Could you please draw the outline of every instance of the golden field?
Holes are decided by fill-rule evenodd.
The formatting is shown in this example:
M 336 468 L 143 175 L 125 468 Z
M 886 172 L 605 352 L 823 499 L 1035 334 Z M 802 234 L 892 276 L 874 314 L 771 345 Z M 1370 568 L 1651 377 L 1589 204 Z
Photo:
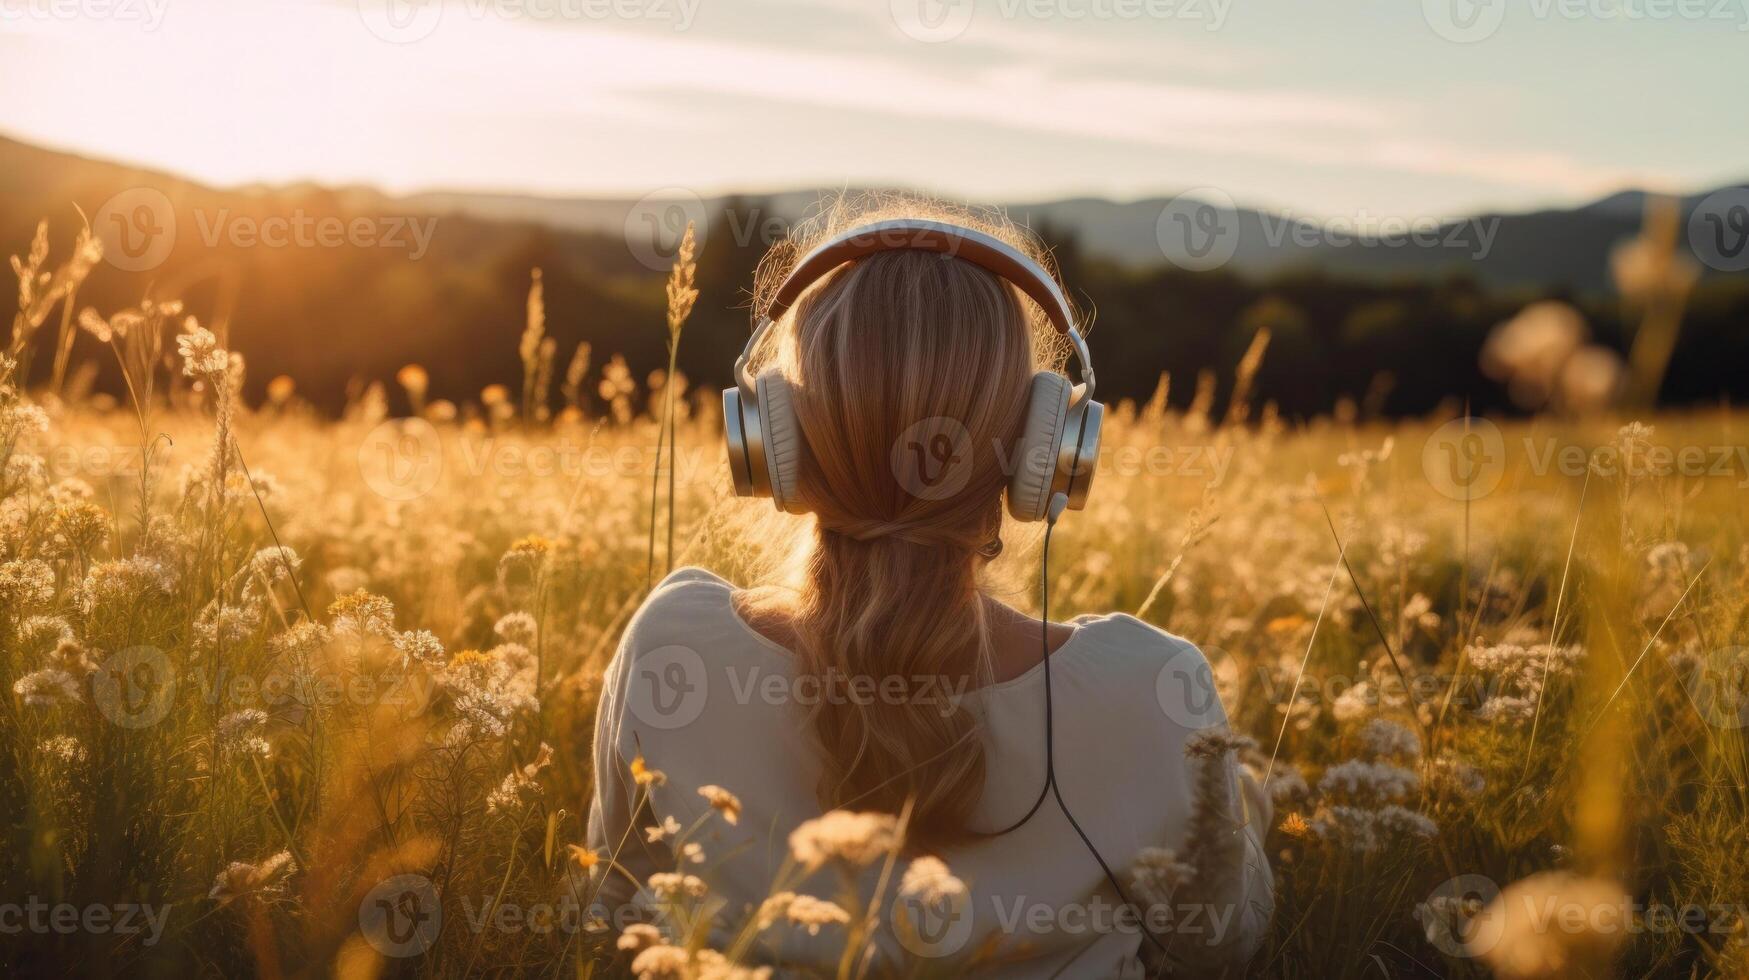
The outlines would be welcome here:
M 0 963 L 18 971 L 368 976 L 513 971 L 544 975 L 755 976 L 761 933 L 809 925 L 844 937 L 843 977 L 882 972 L 860 954 L 884 904 L 869 895 L 717 924 L 737 941 L 706 949 L 711 905 L 688 887 L 690 827 L 675 833 L 677 879 L 652 885 L 664 930 L 621 937 L 590 906 L 613 857 L 583 848 L 592 779 L 588 751 L 600 674 L 630 613 L 666 568 L 702 564 L 740 583 L 782 581 L 808 525 L 730 494 L 713 392 L 668 398 L 615 362 L 542 368 L 537 295 L 523 340 L 529 375 L 473 405 L 427 404 L 422 370 L 357 396 L 342 419 L 323 419 L 283 383 L 258 407 L 234 399 L 244 365 L 174 306 L 77 317 L 77 270 L 38 262 L 0 379 L 0 809 L 0 892 L 29 926 L 0 941 Z M 1257 743 L 1243 753 L 1275 797 L 1276 920 L 1250 972 L 1273 976 L 1738 976 L 1747 974 L 1749 631 L 1749 416 L 1727 409 L 1632 417 L 1604 412 L 1513 421 L 1372 420 L 1350 406 L 1303 425 L 1250 405 L 1243 377 L 1229 405 L 1201 390 L 1188 410 L 1165 399 L 1113 406 L 1091 506 L 1064 519 L 1051 550 L 1052 616 L 1128 611 L 1201 645 L 1234 727 Z M 25 378 L 19 354 L 60 346 L 56 325 L 94 335 L 125 366 L 129 397 L 79 396 L 77 362 Z M 1006 601 L 1037 611 L 1037 534 L 1014 527 L 990 583 Z M 903 965 L 906 975 L 945 976 L 1025 952 L 1001 948 Z M 441 925 L 384 933 L 385 902 L 440 902 Z M 574 408 L 546 418 L 547 387 L 563 389 Z M 122 930 L 122 906 L 155 929 Z

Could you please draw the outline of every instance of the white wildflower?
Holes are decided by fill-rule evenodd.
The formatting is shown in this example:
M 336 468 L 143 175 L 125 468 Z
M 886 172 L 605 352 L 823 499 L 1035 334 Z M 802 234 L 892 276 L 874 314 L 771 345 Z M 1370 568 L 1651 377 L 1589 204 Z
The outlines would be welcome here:
M 865 866 L 889 852 L 897 843 L 895 818 L 888 814 L 834 810 L 822 816 L 806 821 L 789 835 L 789 845 L 793 857 L 807 869 L 813 870 L 832 860 L 841 861 L 853 867 Z
M 216 735 L 220 750 L 227 759 L 266 758 L 272 753 L 270 744 L 263 735 L 269 718 L 262 710 L 250 708 L 230 713 L 218 721 Z
M 1414 772 L 1390 764 L 1351 759 L 1329 767 L 1320 779 L 1318 785 L 1319 792 L 1326 796 L 1336 796 L 1359 802 L 1382 802 L 1402 799 L 1419 788 L 1419 779 Z
M 289 852 L 282 851 L 256 864 L 233 862 L 216 876 L 209 898 L 215 899 L 222 905 L 247 896 L 265 899 L 282 895 L 286 892 L 286 880 L 296 869 L 296 863 Z
M 80 685 L 73 675 L 63 670 L 52 668 L 46 668 L 25 675 L 14 683 L 13 690 L 22 700 L 25 705 L 32 707 L 51 707 L 61 704 L 78 703 L 81 699 Z
M 537 630 L 537 623 L 533 616 L 525 612 L 517 611 L 505 615 L 498 620 L 494 626 L 495 633 L 505 642 L 529 646 L 534 646 Z
M 1398 723 L 1380 718 L 1373 718 L 1362 730 L 1359 737 L 1362 745 L 1369 757 L 1375 760 L 1384 759 L 1413 760 L 1420 757 L 1422 749 L 1420 737 L 1417 733 Z

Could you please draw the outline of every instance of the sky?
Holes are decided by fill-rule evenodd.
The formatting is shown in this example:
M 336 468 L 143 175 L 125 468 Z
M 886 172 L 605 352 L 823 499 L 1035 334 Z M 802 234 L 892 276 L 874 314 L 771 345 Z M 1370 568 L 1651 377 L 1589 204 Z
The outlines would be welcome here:
M 1214 187 L 1240 203 L 1311 217 L 1433 217 L 1581 202 L 1629 186 L 1689 192 L 1749 178 L 1749 0 L 510 0 L 0 0 L 0 133 L 52 147 L 152 166 L 221 186 L 302 181 L 372 185 L 397 193 L 443 188 L 595 197 L 890 185 L 989 204 L 1092 195 L 1125 200 Z

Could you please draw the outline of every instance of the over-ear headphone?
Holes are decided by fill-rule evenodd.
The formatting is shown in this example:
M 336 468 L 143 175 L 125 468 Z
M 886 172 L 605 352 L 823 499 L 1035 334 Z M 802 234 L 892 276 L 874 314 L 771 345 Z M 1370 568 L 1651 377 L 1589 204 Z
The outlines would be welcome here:
M 804 442 L 796 416 L 790 382 L 774 367 L 753 376 L 749 369 L 750 357 L 774 324 L 808 288 L 845 263 L 888 250 L 920 250 L 965 260 L 1011 283 L 1038 304 L 1054 327 L 1069 340 L 1078 361 L 1081 384 L 1049 370 L 1036 373 L 1029 388 L 1024 426 L 1007 487 L 1008 510 L 1017 521 L 1044 520 L 1054 495 L 1063 495 L 1070 510 L 1084 508 L 1096 466 L 1104 406 L 1093 399 L 1095 383 L 1089 350 L 1073 319 L 1072 309 L 1054 278 L 1033 259 L 992 235 L 967 227 L 930 220 L 897 219 L 860 226 L 827 240 L 804 255 L 783 281 L 735 364 L 736 385 L 722 392 L 728 458 L 737 496 L 771 498 L 780 511 L 804 513 L 797 488 Z

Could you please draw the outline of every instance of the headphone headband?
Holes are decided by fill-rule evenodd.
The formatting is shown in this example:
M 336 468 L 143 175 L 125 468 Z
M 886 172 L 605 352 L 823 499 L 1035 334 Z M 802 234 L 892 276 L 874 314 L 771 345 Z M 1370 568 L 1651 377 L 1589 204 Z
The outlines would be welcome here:
M 818 245 L 798 262 L 775 293 L 766 315 L 775 321 L 813 284 L 842 264 L 883 251 L 920 250 L 963 259 L 1013 284 L 1038 304 L 1059 333 L 1067 335 L 1075 328 L 1071 307 L 1054 278 L 1036 261 L 1006 242 L 981 231 L 949 223 L 919 219 L 895 219 L 855 227 Z
M 785 277 L 735 363 L 735 379 L 750 401 L 754 382 L 747 368 L 752 354 L 768 330 L 808 288 L 842 264 L 888 250 L 922 250 L 968 261 L 1016 286 L 1041 307 L 1056 330 L 1070 341 L 1080 366 L 1081 387 L 1077 392 L 1077 401 L 1091 400 L 1095 388 L 1090 351 L 1075 324 L 1071 307 L 1055 279 L 1039 263 L 1001 239 L 975 229 L 944 222 L 922 219 L 893 219 L 859 226 L 837 235 L 809 251 Z

